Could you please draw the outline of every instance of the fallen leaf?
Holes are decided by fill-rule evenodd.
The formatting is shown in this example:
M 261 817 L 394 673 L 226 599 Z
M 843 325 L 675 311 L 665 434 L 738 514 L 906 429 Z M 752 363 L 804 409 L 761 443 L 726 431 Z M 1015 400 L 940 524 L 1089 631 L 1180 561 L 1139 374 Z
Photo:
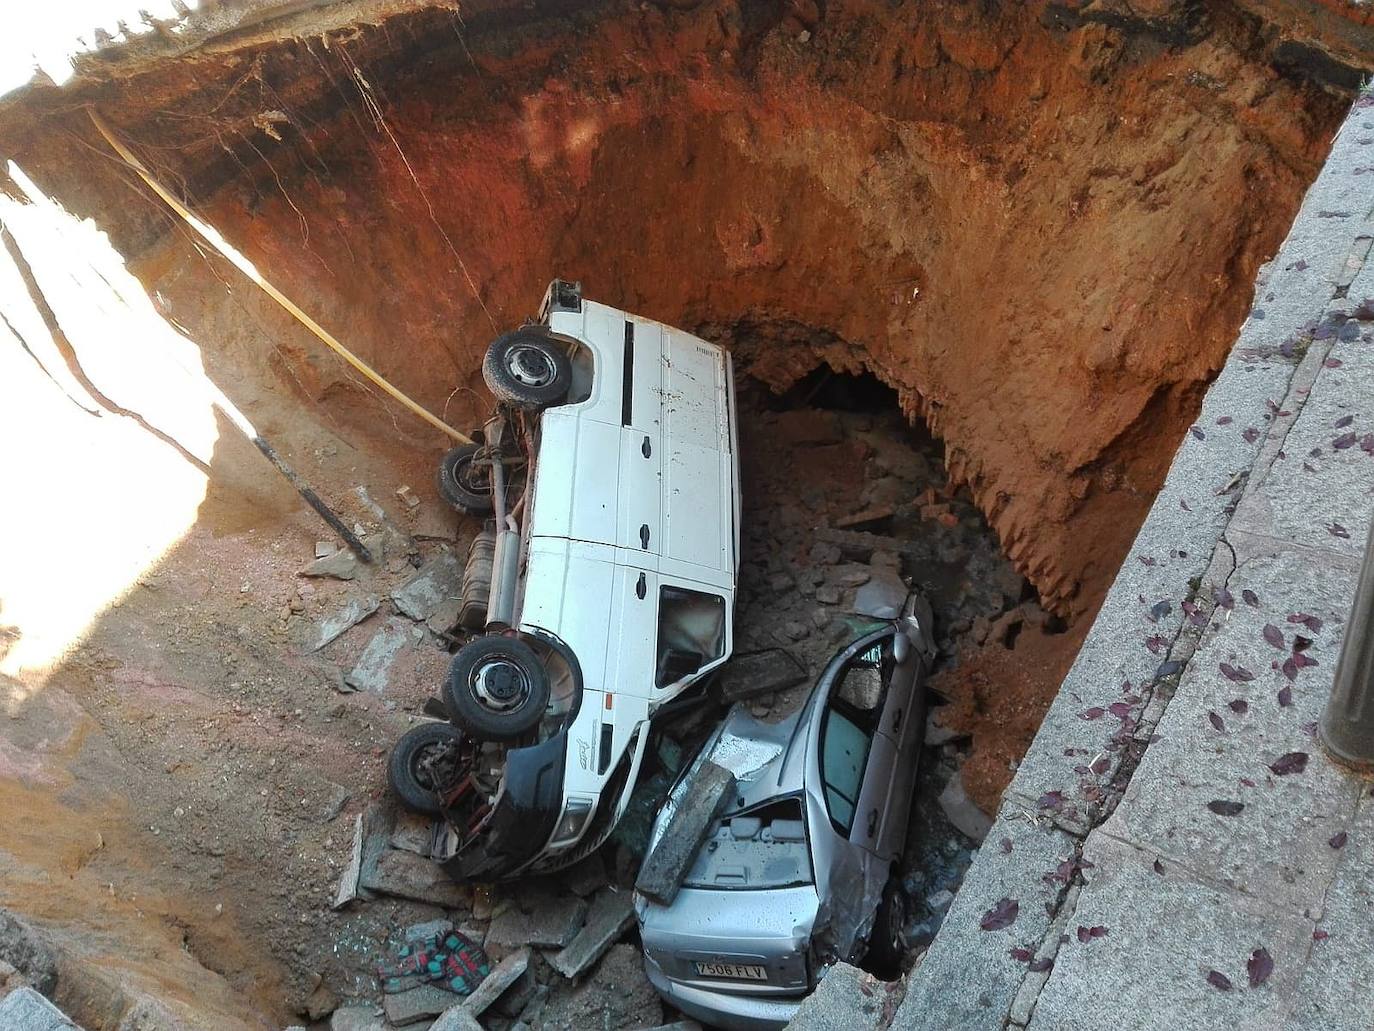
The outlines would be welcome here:
M 1019 903 L 1015 900 L 1004 897 L 989 910 L 985 913 L 980 922 L 981 929 L 985 931 L 993 931 L 1003 929 L 1013 924 L 1019 913 Z
M 1221 732 L 1225 732 L 1225 725 L 1221 717 L 1213 711 L 1209 711 L 1208 716 L 1209 721 L 1216 731 Z
M 1196 426 L 1192 426 L 1189 431 L 1196 439 L 1201 440 L 1205 439 L 1205 432 Z
M 1350 535 L 1349 531 L 1339 523 L 1333 522 L 1327 528 L 1328 532 L 1333 536 L 1344 539 L 1349 539 Z
M 1347 832 L 1343 830 L 1332 836 L 1329 840 L 1328 844 L 1333 849 L 1338 850 L 1344 847 L 1348 840 L 1348 836 Z
M 1028 963 L 1033 957 L 1033 952 L 1023 947 L 1014 947 L 1009 952 L 1010 957 L 1019 962 Z
M 1285 677 L 1291 681 L 1295 681 L 1298 669 L 1296 662 L 1292 656 L 1291 656 L 1282 663 L 1281 670 Z
M 1277 700 L 1280 707 L 1289 707 L 1293 704 L 1291 687 L 1285 686 L 1277 693 Z
M 1207 803 L 1207 808 L 1215 814 L 1230 817 L 1239 815 L 1245 807 L 1243 803 L 1229 800 L 1214 800 Z
M 1312 938 L 1314 942 L 1320 942 L 1329 938 L 1329 932 L 1321 929 L 1317 929 L 1313 931 Z
M 1344 428 L 1352 424 L 1354 420 L 1354 415 L 1347 415 L 1338 419 L 1334 424 L 1334 428 Z
M 1079 714 L 1080 718 L 1087 721 L 1095 720 L 1100 718 L 1105 714 L 1106 710 L 1101 707 L 1094 706 L 1085 710 Z
M 1254 988 L 1259 986 L 1267 980 L 1273 969 L 1273 960 L 1267 949 L 1262 946 L 1253 951 L 1251 956 L 1246 965 L 1250 987 Z
M 1010 838 L 1005 837 L 1000 840 L 999 845 L 1002 852 L 1009 855 L 1013 850 L 1013 844 Z
M 1049 957 L 1042 957 L 1029 964 L 1028 969 L 1029 972 L 1036 973 L 1047 971 L 1053 966 L 1053 959 Z
M 1215 970 L 1210 970 L 1206 979 L 1209 984 L 1221 991 L 1231 991 L 1233 986 L 1230 980 L 1223 974 Z
M 1227 663 L 1223 662 L 1219 664 L 1220 670 L 1227 679 L 1236 682 L 1245 682 L 1254 680 L 1254 674 L 1247 669 L 1241 666 L 1233 666 Z
M 1242 590 L 1242 598 L 1247 604 L 1253 607 L 1258 606 L 1259 600 L 1256 593 L 1249 589 Z
M 1352 431 L 1341 435 L 1333 439 L 1332 444 L 1333 449 L 1338 450 L 1344 450 L 1354 446 L 1358 439 L 1358 435 Z
M 1108 929 L 1104 926 L 1098 926 L 1088 927 L 1079 925 L 1076 934 L 1080 943 L 1085 943 L 1095 938 L 1105 937 L 1108 933 Z
M 1263 628 L 1262 633 L 1264 638 L 1268 643 L 1277 648 L 1282 649 L 1286 647 L 1284 635 L 1277 627 L 1272 624 L 1266 623 Z
M 1305 752 L 1289 752 L 1281 756 L 1268 766 L 1276 776 L 1284 776 L 1303 772 L 1310 756 Z
M 1237 699 L 1228 703 L 1228 707 L 1234 712 L 1239 715 L 1245 714 L 1248 710 L 1248 702 L 1244 699 Z
M 1153 869 L 1156 874 L 1163 876 L 1165 872 L 1164 866 L 1159 859 L 1155 859 L 1153 863 Z

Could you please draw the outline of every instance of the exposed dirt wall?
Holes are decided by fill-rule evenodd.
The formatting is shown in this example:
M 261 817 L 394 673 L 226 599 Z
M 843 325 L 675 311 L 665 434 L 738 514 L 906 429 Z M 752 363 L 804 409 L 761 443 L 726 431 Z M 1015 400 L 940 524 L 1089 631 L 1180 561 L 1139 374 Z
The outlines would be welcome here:
M 170 175 L 184 146 L 215 131 L 226 110 L 272 103 L 274 78 L 326 75 L 338 87 L 333 111 L 259 119 L 284 140 L 224 130 L 243 169 L 207 206 L 217 224 L 289 290 L 425 403 L 471 418 L 484 404 L 475 369 L 488 337 L 530 312 L 551 272 L 583 279 L 590 294 L 681 325 L 719 327 L 738 319 L 777 325 L 777 345 L 746 355 L 745 370 L 782 389 L 823 360 L 840 369 L 869 368 L 898 388 L 905 408 L 945 438 L 952 472 L 968 484 L 1010 553 L 1052 607 L 1073 618 L 1095 608 L 1241 315 L 1256 268 L 1273 249 L 1324 151 L 1335 104 L 1247 59 L 1222 18 L 1195 42 L 1177 46 L 1096 22 L 1056 29 L 1034 5 L 848 5 L 844 8 L 711 2 L 525 27 L 431 50 L 402 68 L 391 55 L 384 80 L 366 66 L 370 39 L 292 42 L 244 73 L 213 113 L 184 112 L 127 128 Z M 292 376 L 313 399 L 343 399 L 352 391 L 335 362 L 292 333 L 279 342 Z

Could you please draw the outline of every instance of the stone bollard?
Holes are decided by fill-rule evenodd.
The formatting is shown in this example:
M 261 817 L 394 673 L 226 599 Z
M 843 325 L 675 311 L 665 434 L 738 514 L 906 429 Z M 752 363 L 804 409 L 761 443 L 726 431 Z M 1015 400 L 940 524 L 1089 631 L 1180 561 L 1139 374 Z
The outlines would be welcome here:
M 1331 757 L 1344 764 L 1368 771 L 1374 768 L 1374 524 L 1372 524 L 1340 657 L 1335 673 L 1333 688 L 1319 725 L 1319 737 Z

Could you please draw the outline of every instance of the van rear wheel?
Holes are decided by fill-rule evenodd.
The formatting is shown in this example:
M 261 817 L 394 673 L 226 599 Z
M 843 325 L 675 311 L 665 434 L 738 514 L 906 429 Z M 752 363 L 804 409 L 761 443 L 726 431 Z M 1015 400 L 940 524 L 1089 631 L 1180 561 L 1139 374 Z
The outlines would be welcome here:
M 461 648 L 455 656 L 444 686 L 444 699 L 454 724 L 474 739 L 493 742 L 511 742 L 527 734 L 537 726 L 544 714 L 550 698 L 549 678 L 538 656 L 528 644 L 518 638 L 487 636 L 475 639 Z
M 483 445 L 474 443 L 456 447 L 447 452 L 440 461 L 437 474 L 437 487 L 442 497 L 457 509 L 470 515 L 481 517 L 492 515 L 494 508 L 491 462 L 476 458 Z
M 388 762 L 388 782 L 391 789 L 405 807 L 422 815 L 437 816 L 442 812 L 438 794 L 450 786 L 456 771 L 457 748 L 462 738 L 460 732 L 449 723 L 424 723 L 408 731 L 393 745 Z
M 562 402 L 571 387 L 572 372 L 571 363 L 564 347 L 538 327 L 528 326 L 498 337 L 488 348 L 483 364 L 483 377 L 488 387 L 498 400 L 522 410 L 537 410 Z

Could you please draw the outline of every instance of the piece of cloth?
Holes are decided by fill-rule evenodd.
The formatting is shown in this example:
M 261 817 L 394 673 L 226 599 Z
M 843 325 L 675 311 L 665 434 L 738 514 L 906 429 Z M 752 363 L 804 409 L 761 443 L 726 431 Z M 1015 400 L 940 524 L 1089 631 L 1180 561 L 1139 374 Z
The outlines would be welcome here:
M 464 996 L 468 995 L 484 980 L 490 970 L 490 960 L 482 948 L 465 936 L 455 931 L 404 944 L 397 952 L 395 963 L 378 965 L 378 974 L 385 994 L 394 994 L 428 983 Z

